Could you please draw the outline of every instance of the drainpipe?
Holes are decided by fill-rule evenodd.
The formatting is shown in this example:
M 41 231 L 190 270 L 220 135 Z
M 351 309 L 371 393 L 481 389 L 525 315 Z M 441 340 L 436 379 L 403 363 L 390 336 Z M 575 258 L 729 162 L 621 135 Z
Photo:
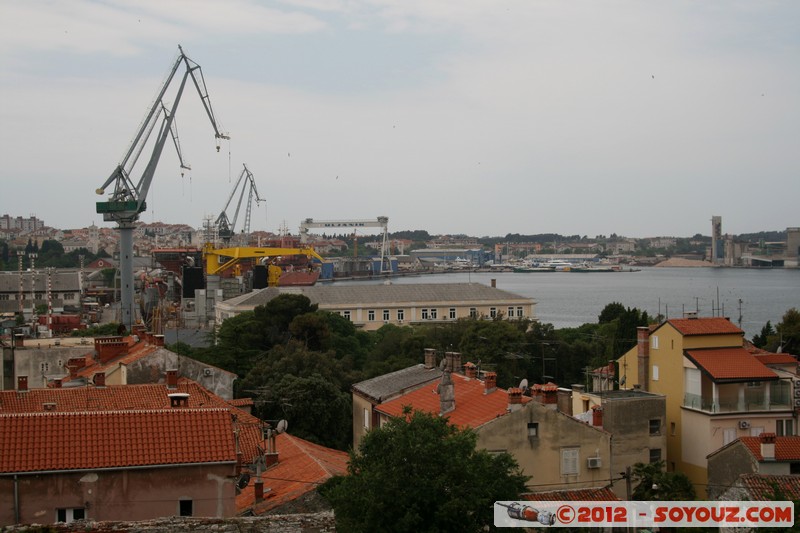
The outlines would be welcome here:
M 18 476 L 15 474 L 13 477 L 14 489 L 13 487 L 14 506 L 14 510 L 15 524 L 20 524 L 19 495 L 19 485 Z

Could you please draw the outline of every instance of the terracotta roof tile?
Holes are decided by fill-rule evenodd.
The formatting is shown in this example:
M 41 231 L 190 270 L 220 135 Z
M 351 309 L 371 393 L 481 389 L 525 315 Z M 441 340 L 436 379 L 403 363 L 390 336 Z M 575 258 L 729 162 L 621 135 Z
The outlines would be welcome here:
M 236 457 L 231 416 L 226 409 L 171 409 L 167 410 L 107 411 L 59 413 L 0 414 L 0 472 L 6 473 L 131 467 L 182 463 L 235 462 Z
M 765 365 L 774 364 L 797 364 L 797 358 L 793 355 L 782 353 L 772 353 L 765 352 L 761 353 L 755 354 L 755 357 Z
M 530 501 L 620 501 L 620 499 L 609 487 L 601 487 L 597 488 L 560 490 L 553 491 L 529 493 L 522 495 L 522 499 Z
M 237 513 L 241 513 L 252 508 L 254 514 L 262 514 L 291 501 L 317 488 L 319 484 L 336 475 L 342 475 L 346 473 L 349 455 L 344 452 L 323 447 L 285 433 L 276 436 L 276 449 L 279 455 L 279 462 L 266 470 L 261 477 L 264 482 L 265 500 L 254 505 L 254 490 L 255 476 L 236 498 Z
M 777 436 L 775 444 L 775 461 L 800 461 L 800 436 Z M 764 460 L 761 454 L 761 447 L 759 437 L 740 437 L 739 439 L 759 462 Z
M 671 319 L 666 322 L 670 324 L 684 336 L 703 335 L 738 334 L 743 334 L 743 331 L 726 318 L 722 317 L 704 317 L 706 318 L 684 319 Z
M 786 499 L 791 501 L 800 500 L 800 476 L 792 475 L 742 474 L 738 481 L 748 492 L 751 499 L 755 501 L 768 501 L 773 500 L 776 486 L 782 492 Z
M 715 348 L 709 349 L 688 350 L 684 352 L 691 361 L 715 381 L 776 380 L 778 376 L 744 348 Z
M 498 388 L 486 395 L 483 381 L 468 378 L 462 375 L 453 373 L 451 377 L 454 385 L 455 395 L 455 409 L 446 414 L 450 423 L 459 426 L 476 428 L 496 418 L 507 414 L 508 403 L 508 395 L 505 390 Z M 440 381 L 436 380 L 397 398 L 376 406 L 376 410 L 389 416 L 396 417 L 402 415 L 404 406 L 410 406 L 416 410 L 432 413 L 440 413 L 440 397 L 436 392 Z M 526 403 L 532 399 L 522 396 L 522 402 Z

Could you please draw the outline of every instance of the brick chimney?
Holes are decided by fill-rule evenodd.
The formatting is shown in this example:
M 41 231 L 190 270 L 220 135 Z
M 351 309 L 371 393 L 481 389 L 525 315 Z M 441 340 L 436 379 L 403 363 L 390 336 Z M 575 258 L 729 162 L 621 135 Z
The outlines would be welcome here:
M 464 372 L 467 378 L 473 379 L 477 379 L 477 367 L 474 363 L 468 362 L 464 366 Z
M 111 336 L 109 337 L 100 337 L 95 339 L 95 348 L 98 358 L 101 363 L 106 363 L 115 358 L 128 352 L 128 345 L 123 336 Z
M 432 369 L 436 367 L 436 350 L 431 348 L 425 348 L 424 351 L 424 368 L 428 369 Z
M 278 463 L 279 461 L 279 454 L 276 450 L 275 452 L 269 452 L 265 453 L 265 463 L 267 467 L 268 468 L 273 465 Z
M 255 502 L 259 502 L 263 501 L 264 497 L 264 484 L 263 480 L 260 476 L 256 478 L 254 485 L 254 490 Z
M 176 389 L 178 384 L 178 369 L 170 369 L 166 371 L 166 384 L 168 389 Z
M 154 335 L 153 334 L 152 343 L 156 346 L 163 347 L 164 345 L 164 335 L 158 334 Z
M 62 380 L 61 378 L 57 378 L 53 380 L 53 387 L 56 388 L 62 388 Z
M 603 408 L 599 406 L 592 406 L 592 425 L 598 427 L 603 427 Z
M 759 437 L 760 441 L 760 451 L 764 462 L 765 461 L 776 461 L 775 455 L 776 435 L 775 433 L 761 433 Z
M 18 392 L 28 392 L 28 377 L 26 376 L 18 376 L 17 381 L 17 388 Z
M 437 386 L 437 392 L 440 398 L 440 416 L 455 410 L 455 398 L 454 385 L 451 376 L 451 372 L 446 369 L 443 373 L 440 383 Z
M 67 364 L 67 368 L 70 374 L 70 377 L 75 378 L 77 375 L 78 371 L 86 366 L 86 357 L 77 357 L 75 358 L 70 358 Z
M 496 380 L 497 374 L 494 372 L 486 372 L 484 375 L 484 384 L 485 388 L 484 390 L 484 394 L 489 394 L 496 390 Z
M 95 386 L 96 387 L 101 388 L 105 388 L 106 384 L 105 383 L 105 373 L 103 372 L 96 372 L 93 377 L 93 382 Z
M 20 348 L 24 347 L 24 335 L 22 334 L 15 334 L 14 337 L 14 347 L 16 348 Z
M 522 395 L 523 391 L 519 388 L 509 388 L 507 392 L 509 405 L 508 406 L 508 411 L 511 412 L 518 410 L 522 408 Z
M 638 383 L 643 391 L 649 391 L 649 327 L 637 327 L 637 348 L 638 370 Z

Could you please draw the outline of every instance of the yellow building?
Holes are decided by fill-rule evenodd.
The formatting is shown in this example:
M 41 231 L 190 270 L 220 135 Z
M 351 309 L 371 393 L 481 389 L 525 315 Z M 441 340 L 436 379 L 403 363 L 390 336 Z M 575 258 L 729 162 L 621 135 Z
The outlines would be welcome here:
M 666 399 L 667 470 L 683 472 L 693 481 L 699 497 L 705 497 L 708 479 L 706 455 L 742 436 L 757 436 L 762 432 L 793 433 L 796 426 L 792 406 L 792 380 L 780 377 L 744 347 L 743 331 L 724 317 L 699 318 L 690 316 L 682 319 L 671 319 L 651 328 L 639 328 L 637 346 L 618 359 L 621 382 L 642 390 L 664 395 Z

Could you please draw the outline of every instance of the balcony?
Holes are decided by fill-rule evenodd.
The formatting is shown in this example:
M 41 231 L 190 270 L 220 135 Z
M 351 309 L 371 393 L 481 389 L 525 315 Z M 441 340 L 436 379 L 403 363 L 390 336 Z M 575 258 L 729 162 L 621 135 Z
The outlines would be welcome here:
M 683 407 L 710 413 L 722 413 L 790 410 L 792 406 L 790 393 L 791 387 L 788 382 L 780 381 L 769 383 L 762 383 L 755 387 L 745 383 L 735 384 L 714 385 L 714 389 L 707 394 L 684 393 Z

